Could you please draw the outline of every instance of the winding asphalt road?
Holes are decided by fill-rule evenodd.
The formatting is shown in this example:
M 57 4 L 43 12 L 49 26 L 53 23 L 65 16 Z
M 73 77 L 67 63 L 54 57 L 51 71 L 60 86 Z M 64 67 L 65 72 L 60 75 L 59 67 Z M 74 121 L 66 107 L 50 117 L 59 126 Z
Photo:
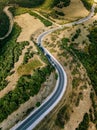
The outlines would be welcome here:
M 51 30 L 46 32 L 40 35 L 37 40 L 39 46 L 45 54 L 46 55 L 48 59 L 55 68 L 58 74 L 58 79 L 56 85 L 56 86 L 53 92 L 44 102 L 38 109 L 31 113 L 29 117 L 22 122 L 16 125 L 16 127 L 12 128 L 12 130 L 16 129 L 17 130 L 31 130 L 46 116 L 58 103 L 61 99 L 66 89 L 67 82 L 67 78 L 66 74 L 61 65 L 48 51 L 47 49 L 43 48 L 43 46 L 41 45 L 43 37 L 45 36 L 52 31 L 56 30 L 54 29 Z
M 0 38 L 0 40 L 4 40 L 7 36 L 8 37 L 12 30 L 14 22 L 13 20 L 13 16 L 11 12 L 9 10 L 10 7 L 13 7 L 11 6 L 6 6 L 3 11 L 8 17 L 10 21 L 10 24 L 9 29 L 6 35 Z
M 67 24 L 63 25 L 62 27 L 58 27 L 54 29 L 51 29 L 43 33 L 37 38 L 37 42 L 39 46 L 44 53 L 47 57 L 48 59 L 55 68 L 58 74 L 58 78 L 56 86 L 53 92 L 44 102 L 41 106 L 30 114 L 26 119 L 19 123 L 14 126 L 11 130 L 31 130 L 46 116 L 58 103 L 61 99 L 66 89 L 67 81 L 67 77 L 65 72 L 63 68 L 59 62 L 53 57 L 47 49 L 42 46 L 42 41 L 45 36 L 54 31 L 60 29 L 74 25 L 82 23 L 86 21 L 91 18 L 94 14 L 95 6 L 95 4 L 93 4 L 90 14 L 86 17 L 80 20 Z

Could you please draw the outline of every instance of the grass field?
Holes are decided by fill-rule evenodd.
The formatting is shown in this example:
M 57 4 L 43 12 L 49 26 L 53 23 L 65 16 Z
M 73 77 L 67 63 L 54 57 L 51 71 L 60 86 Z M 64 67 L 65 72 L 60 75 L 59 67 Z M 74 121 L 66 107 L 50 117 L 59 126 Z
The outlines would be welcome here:
M 17 71 L 19 75 L 27 75 L 31 74 L 32 70 L 33 71 L 39 67 L 41 67 L 43 65 L 40 60 L 36 59 L 33 59 L 33 60 L 24 65 L 21 65 L 18 69 Z

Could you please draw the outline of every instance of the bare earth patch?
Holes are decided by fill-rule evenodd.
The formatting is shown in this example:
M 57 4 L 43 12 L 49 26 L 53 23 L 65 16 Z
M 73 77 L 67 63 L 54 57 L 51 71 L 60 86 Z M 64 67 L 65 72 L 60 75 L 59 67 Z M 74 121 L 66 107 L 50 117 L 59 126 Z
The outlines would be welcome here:
M 19 16 L 16 16 L 14 21 L 18 23 L 18 24 L 22 29 L 22 31 L 20 35 L 17 40 L 17 42 L 28 41 L 30 40 L 32 34 L 36 32 L 35 31 L 39 30 L 40 28 L 40 30 L 44 28 L 44 27 L 43 23 L 39 22 L 41 21 L 31 16 L 30 14 L 26 13 L 27 14 L 23 14 Z

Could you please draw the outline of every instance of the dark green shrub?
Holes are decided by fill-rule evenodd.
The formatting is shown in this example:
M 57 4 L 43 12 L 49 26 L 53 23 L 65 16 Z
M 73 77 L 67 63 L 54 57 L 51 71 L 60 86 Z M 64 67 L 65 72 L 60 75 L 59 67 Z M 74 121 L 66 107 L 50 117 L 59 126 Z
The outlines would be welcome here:
M 78 128 L 75 129 L 77 130 L 88 130 L 89 124 L 89 116 L 86 112 L 83 118 L 83 121 L 79 124 Z

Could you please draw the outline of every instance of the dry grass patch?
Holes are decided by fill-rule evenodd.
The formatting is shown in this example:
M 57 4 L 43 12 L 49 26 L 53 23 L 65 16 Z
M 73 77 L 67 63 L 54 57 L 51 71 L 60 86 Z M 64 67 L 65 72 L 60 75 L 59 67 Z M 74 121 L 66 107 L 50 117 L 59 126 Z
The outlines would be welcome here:
M 41 61 L 38 59 L 34 59 L 32 60 L 26 64 L 24 65 L 20 65 L 18 69 L 17 70 L 18 74 L 21 75 L 27 75 L 32 73 L 34 69 L 35 69 L 42 66 L 43 65 Z

